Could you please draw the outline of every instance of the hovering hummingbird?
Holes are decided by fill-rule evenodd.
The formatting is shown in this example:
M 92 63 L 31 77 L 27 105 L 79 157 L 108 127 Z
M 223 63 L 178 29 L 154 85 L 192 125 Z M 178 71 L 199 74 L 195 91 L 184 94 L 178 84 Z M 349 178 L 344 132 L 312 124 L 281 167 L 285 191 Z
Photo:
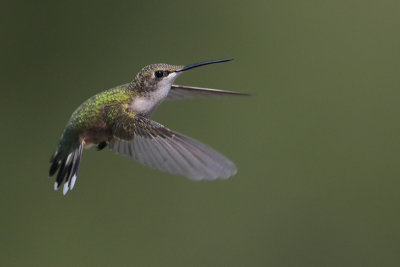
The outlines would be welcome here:
M 69 189 L 73 189 L 76 179 L 83 148 L 96 145 L 98 150 L 102 150 L 108 145 L 111 150 L 119 154 L 133 158 L 143 164 L 162 171 L 182 175 L 194 180 L 224 178 L 228 178 L 237 172 L 236 166 L 226 157 L 209 147 L 193 139 L 165 127 L 149 118 L 153 112 L 162 101 L 202 96 L 225 95 L 248 95 L 243 93 L 206 88 L 178 85 L 173 85 L 174 81 L 182 72 L 197 67 L 209 64 L 229 61 L 232 59 L 219 59 L 184 65 L 154 64 L 144 67 L 136 76 L 132 82 L 115 87 L 93 96 L 87 100 L 74 111 L 65 128 L 55 152 L 50 160 L 49 176 L 51 177 L 58 171 L 54 187 L 56 191 L 63 182 L 63 194 L 65 195 Z

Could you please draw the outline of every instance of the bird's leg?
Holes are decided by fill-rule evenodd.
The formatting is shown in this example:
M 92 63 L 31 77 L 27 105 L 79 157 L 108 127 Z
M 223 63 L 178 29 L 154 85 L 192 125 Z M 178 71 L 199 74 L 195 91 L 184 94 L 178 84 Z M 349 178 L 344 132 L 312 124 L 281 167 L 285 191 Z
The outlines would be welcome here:
M 99 142 L 101 143 L 97 144 L 97 151 L 99 151 L 103 149 L 107 146 L 107 142 L 106 141 L 102 141 L 104 142 Z

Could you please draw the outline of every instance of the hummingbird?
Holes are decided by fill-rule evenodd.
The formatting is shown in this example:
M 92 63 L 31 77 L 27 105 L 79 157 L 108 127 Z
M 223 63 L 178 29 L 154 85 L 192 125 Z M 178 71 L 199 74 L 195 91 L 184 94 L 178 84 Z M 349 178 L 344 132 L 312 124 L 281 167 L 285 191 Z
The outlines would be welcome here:
M 50 160 L 49 178 L 56 174 L 54 186 L 55 191 L 63 184 L 63 195 L 74 188 L 83 149 L 95 145 L 99 151 L 108 146 L 115 153 L 132 158 L 140 163 L 161 171 L 181 175 L 193 180 L 227 178 L 237 173 L 237 169 L 234 163 L 226 157 L 205 144 L 170 129 L 149 118 L 162 101 L 167 100 L 181 99 L 202 96 L 214 96 L 233 95 L 242 96 L 247 94 L 238 92 L 173 84 L 176 78 L 185 71 L 201 66 L 233 60 L 224 58 L 183 65 L 173 65 L 162 63 L 145 66 L 130 83 L 123 84 L 107 90 L 95 95 L 84 102 L 73 112 L 66 126 L 56 149 Z

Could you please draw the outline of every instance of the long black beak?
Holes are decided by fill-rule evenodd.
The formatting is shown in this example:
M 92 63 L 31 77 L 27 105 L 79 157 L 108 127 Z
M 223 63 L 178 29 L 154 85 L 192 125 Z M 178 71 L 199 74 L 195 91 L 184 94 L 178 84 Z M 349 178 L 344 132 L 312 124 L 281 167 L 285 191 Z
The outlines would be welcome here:
M 225 58 L 225 59 L 212 60 L 206 61 L 195 63 L 189 64 L 180 69 L 179 69 L 174 72 L 180 72 L 184 71 L 201 66 L 211 64 L 224 62 L 233 60 L 234 59 L 229 59 Z

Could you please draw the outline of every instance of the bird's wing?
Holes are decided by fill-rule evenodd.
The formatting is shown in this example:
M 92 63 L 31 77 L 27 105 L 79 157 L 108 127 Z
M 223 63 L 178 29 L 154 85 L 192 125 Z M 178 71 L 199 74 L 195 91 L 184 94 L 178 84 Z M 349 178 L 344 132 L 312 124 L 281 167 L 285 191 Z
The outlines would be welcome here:
M 179 85 L 172 85 L 170 91 L 167 96 L 166 100 L 171 100 L 187 98 L 199 97 L 220 96 L 232 95 L 237 96 L 245 96 L 249 95 L 249 94 L 232 91 L 228 91 L 216 89 L 189 86 Z
M 233 162 L 221 154 L 209 147 L 193 139 L 171 130 L 156 122 L 141 116 L 136 116 L 132 113 L 124 111 L 116 121 L 113 137 L 109 144 L 111 150 L 119 154 L 131 157 L 143 164 L 159 170 L 175 174 L 179 174 L 194 180 L 222 178 L 227 178 L 236 173 L 237 170 Z

